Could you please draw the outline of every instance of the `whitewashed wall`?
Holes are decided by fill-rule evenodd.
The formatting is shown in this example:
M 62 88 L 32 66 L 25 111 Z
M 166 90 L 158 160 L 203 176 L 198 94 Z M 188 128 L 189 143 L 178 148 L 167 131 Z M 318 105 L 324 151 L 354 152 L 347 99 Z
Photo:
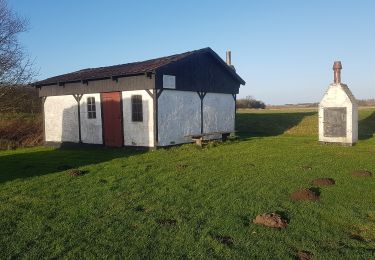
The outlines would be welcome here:
M 81 139 L 83 143 L 92 144 L 103 144 L 102 131 L 101 108 L 100 97 L 100 93 L 94 94 L 84 94 L 80 100 L 81 134 Z M 96 119 L 89 119 L 87 111 L 87 97 L 95 97 L 96 115 Z
M 203 133 L 217 132 L 221 132 L 226 131 L 230 132 L 235 130 L 235 101 L 232 95 L 230 94 L 211 93 L 207 93 L 203 100 Z
M 163 90 L 158 100 L 158 128 L 159 146 L 164 146 L 183 143 L 190 142 L 191 138 L 184 137 L 187 135 L 198 134 L 201 132 L 201 121 L 200 98 L 196 92 L 169 90 Z
M 45 138 L 47 142 L 79 142 L 78 115 L 78 109 L 76 101 L 72 95 L 68 95 L 64 96 L 51 96 L 46 98 L 44 105 L 45 134 Z
M 345 84 L 331 84 L 325 94 L 319 106 L 319 141 L 324 142 L 347 143 L 349 144 L 357 142 L 358 138 L 358 106 L 356 101 L 353 95 Z M 346 107 L 347 111 L 347 116 L 346 120 L 347 124 L 347 132 L 346 137 L 324 137 L 324 108 L 330 107 Z
M 126 146 L 139 146 L 154 147 L 154 137 L 153 98 L 144 90 L 138 90 L 136 91 L 126 91 L 122 92 L 123 106 L 123 113 L 124 135 L 124 142 Z M 143 122 L 132 122 L 132 117 L 131 96 L 134 95 L 142 95 L 143 115 Z M 151 92 L 154 90 L 150 90 Z

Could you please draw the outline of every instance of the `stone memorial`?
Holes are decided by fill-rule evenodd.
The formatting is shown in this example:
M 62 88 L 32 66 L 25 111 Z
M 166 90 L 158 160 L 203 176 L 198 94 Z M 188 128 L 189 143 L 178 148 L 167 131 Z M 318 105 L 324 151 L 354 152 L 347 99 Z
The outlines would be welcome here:
M 339 143 L 347 145 L 352 145 L 358 141 L 358 106 L 355 98 L 347 85 L 341 83 L 341 72 L 342 66 L 340 61 L 336 61 L 333 66 L 334 74 L 334 82 L 329 87 L 319 105 L 319 141 L 323 143 Z

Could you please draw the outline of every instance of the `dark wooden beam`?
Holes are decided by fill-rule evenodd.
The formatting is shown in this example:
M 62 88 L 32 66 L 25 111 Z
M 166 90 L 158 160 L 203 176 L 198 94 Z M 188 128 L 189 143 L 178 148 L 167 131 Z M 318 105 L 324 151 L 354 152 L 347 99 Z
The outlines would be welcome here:
M 155 90 L 157 91 L 157 99 L 158 99 L 163 91 L 163 89 L 159 89 Z
M 154 98 L 154 93 L 152 92 L 148 89 L 144 90 L 149 94 L 151 98 Z
M 82 143 L 81 132 L 81 123 L 80 106 L 80 101 L 83 95 L 81 94 L 77 94 L 73 95 L 73 96 L 77 102 L 78 112 L 78 124 L 79 128 L 78 126 L 79 134 L 79 143 Z

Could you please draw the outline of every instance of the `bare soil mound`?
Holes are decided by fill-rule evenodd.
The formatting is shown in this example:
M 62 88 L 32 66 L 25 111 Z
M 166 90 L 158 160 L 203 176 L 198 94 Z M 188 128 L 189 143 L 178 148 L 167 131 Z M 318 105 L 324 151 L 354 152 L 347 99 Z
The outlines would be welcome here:
M 160 219 L 157 221 L 159 225 L 168 227 L 172 227 L 176 225 L 177 223 L 178 222 L 174 219 Z
M 372 173 L 369 171 L 363 170 L 359 170 L 361 171 L 356 171 L 352 172 L 351 176 L 352 174 L 352 176 L 361 177 L 368 177 L 372 176 Z
M 279 214 L 275 213 L 263 213 L 265 214 L 258 215 L 253 221 L 254 224 L 264 225 L 265 226 L 275 228 L 284 228 L 288 226 L 287 220 L 283 219 Z
M 69 175 L 74 177 L 81 176 L 87 173 L 87 171 L 83 171 L 78 169 L 70 169 L 68 172 Z
M 305 260 L 310 260 L 313 256 L 314 255 L 310 252 L 302 250 L 303 251 L 298 251 L 297 256 L 296 254 L 296 259 Z
M 307 171 L 312 170 L 312 167 L 308 165 L 304 165 L 300 167 L 302 168 L 300 169 Z
M 310 189 L 303 189 L 301 190 L 300 190 L 293 192 L 290 196 L 291 199 L 296 201 L 303 200 L 308 200 L 315 201 L 319 200 L 319 194 L 316 192 Z
M 222 236 L 219 235 L 215 236 L 215 238 L 219 243 L 229 246 L 233 245 L 234 242 L 232 237 L 228 236 Z
M 328 186 L 335 185 L 335 180 L 331 178 L 320 178 L 316 179 L 312 181 L 312 185 L 320 187 L 323 186 Z

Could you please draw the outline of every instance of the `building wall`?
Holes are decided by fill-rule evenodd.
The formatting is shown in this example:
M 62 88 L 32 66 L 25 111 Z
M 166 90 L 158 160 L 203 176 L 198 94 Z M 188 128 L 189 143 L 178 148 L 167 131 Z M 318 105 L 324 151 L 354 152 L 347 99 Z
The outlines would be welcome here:
M 170 90 L 163 90 L 158 99 L 158 146 L 165 146 L 191 142 L 191 138 L 185 136 L 201 133 L 201 101 L 197 92 Z M 124 139 L 125 146 L 139 146 L 154 147 L 154 106 L 153 99 L 146 90 L 137 90 L 135 91 L 123 91 L 122 95 Z M 79 142 L 78 106 L 75 98 L 71 95 L 65 95 L 63 96 L 51 96 L 47 97 L 44 104 L 45 118 L 45 133 L 47 142 Z M 203 100 L 203 132 L 219 132 L 226 131 L 230 132 L 234 130 L 235 121 L 235 103 L 231 94 L 207 93 Z M 103 144 L 100 96 L 99 92 L 93 94 L 84 94 L 80 102 L 81 132 L 81 138 L 83 143 L 92 144 Z M 143 113 L 143 122 L 132 122 L 132 116 L 131 95 L 142 95 Z M 87 97 L 94 97 L 96 104 L 96 119 L 88 119 L 87 110 Z
M 319 108 L 319 141 L 323 142 L 346 143 L 350 144 L 355 143 L 358 139 L 358 107 L 356 101 L 354 97 L 346 85 L 342 84 L 333 84 L 329 86 L 329 87 L 320 103 Z M 328 108 L 331 107 L 346 107 L 347 114 L 346 123 L 346 137 L 328 137 L 324 136 L 324 108 Z
M 191 142 L 191 138 L 185 136 L 201 133 L 201 101 L 197 92 L 170 90 L 163 90 L 158 100 L 158 146 L 164 146 Z M 207 93 L 203 100 L 203 133 L 222 132 L 226 131 L 231 132 L 235 130 L 235 102 L 232 94 Z M 213 135 L 208 138 L 218 138 L 222 135 Z
M 102 128 L 101 109 L 100 96 L 99 92 L 94 94 L 84 94 L 80 101 L 80 107 L 81 129 L 81 138 L 83 143 L 92 144 L 103 144 Z M 87 97 L 95 97 L 96 114 L 96 118 L 92 119 L 88 119 L 87 106 Z
M 166 146 L 170 145 L 190 142 L 191 138 L 184 137 L 187 135 L 198 134 L 201 132 L 201 105 L 199 96 L 196 92 L 169 90 L 163 90 L 158 99 L 158 146 Z
M 146 90 L 137 90 L 135 91 L 126 91 L 122 92 L 123 108 L 123 114 L 124 136 L 124 142 L 126 146 L 137 146 L 154 147 L 154 115 L 153 98 L 148 94 Z M 132 119 L 131 95 L 142 95 L 143 122 L 133 122 Z M 149 90 L 152 92 L 154 90 Z
M 78 115 L 78 110 L 77 103 L 75 99 L 72 95 L 66 95 L 64 96 L 53 96 L 47 97 L 44 103 L 44 110 L 45 140 L 48 142 L 79 142 Z
M 235 100 L 231 94 L 207 93 L 203 100 L 203 133 L 217 132 L 221 132 L 226 131 L 230 132 L 235 130 Z

